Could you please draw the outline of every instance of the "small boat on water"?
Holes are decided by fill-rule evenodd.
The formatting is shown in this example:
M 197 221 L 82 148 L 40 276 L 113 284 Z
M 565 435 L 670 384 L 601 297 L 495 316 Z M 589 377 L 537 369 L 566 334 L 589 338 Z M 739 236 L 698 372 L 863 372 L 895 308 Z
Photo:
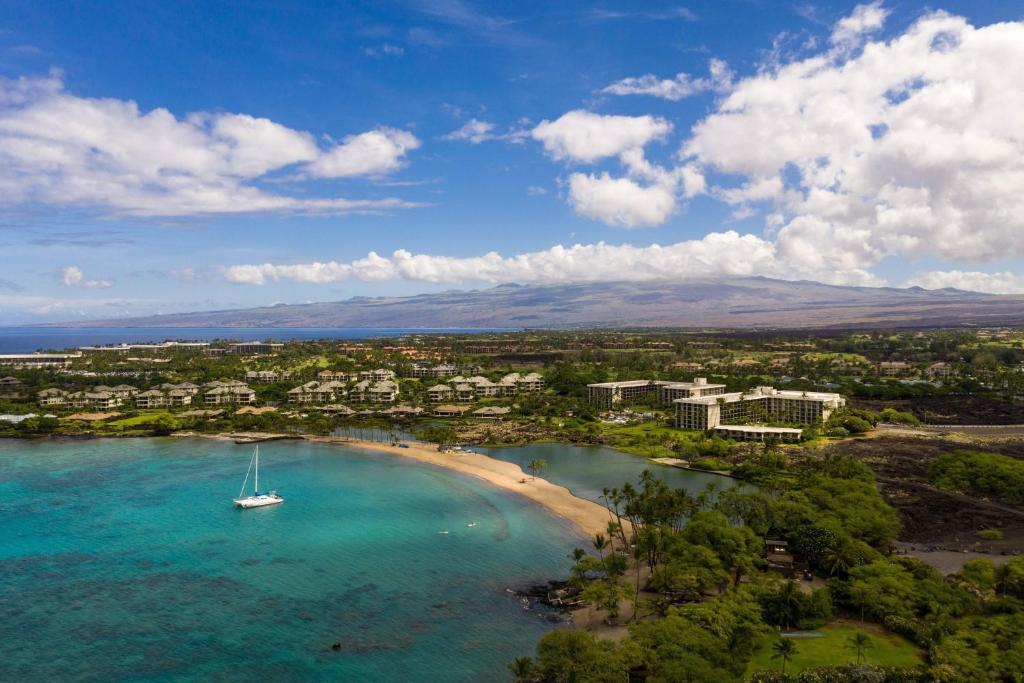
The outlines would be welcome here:
M 284 499 L 274 491 L 262 494 L 259 490 L 259 483 L 258 474 L 259 462 L 258 445 L 257 445 L 250 463 L 238 498 L 234 499 L 234 504 L 238 507 L 244 509 L 273 505 L 283 503 Z M 252 496 L 243 497 L 248 479 L 250 474 L 254 474 L 254 485 Z

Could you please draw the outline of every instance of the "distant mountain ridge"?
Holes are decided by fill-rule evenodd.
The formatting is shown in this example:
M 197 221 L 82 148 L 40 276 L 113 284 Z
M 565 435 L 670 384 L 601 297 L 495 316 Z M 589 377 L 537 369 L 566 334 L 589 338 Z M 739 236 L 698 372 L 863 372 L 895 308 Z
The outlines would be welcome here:
M 696 279 L 679 282 L 615 282 L 545 285 L 501 285 L 484 290 L 452 291 L 403 297 L 356 297 L 343 301 L 176 314 L 64 324 L 77 327 L 323 327 L 328 328 L 393 327 L 472 328 L 681 327 L 685 328 L 916 327 L 1000 325 L 1024 325 L 1024 295 L 995 295 L 951 289 L 889 288 L 836 286 L 807 281 L 786 281 L 760 277 Z

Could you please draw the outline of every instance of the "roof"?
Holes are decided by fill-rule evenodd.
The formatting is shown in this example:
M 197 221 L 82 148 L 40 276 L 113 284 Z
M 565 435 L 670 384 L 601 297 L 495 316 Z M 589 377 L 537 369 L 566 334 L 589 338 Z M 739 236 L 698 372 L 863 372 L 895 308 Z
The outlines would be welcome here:
M 716 430 L 729 431 L 753 434 L 769 434 L 792 435 L 802 435 L 802 429 L 795 428 L 777 427 L 754 425 L 720 425 L 715 427 Z
M 635 387 L 652 385 L 654 382 L 650 380 L 627 380 L 629 381 L 608 382 L 587 384 L 588 387 L 597 388 L 616 388 Z
M 499 406 L 487 406 L 476 410 L 471 414 L 484 416 L 493 415 L 504 415 L 510 413 L 510 408 Z

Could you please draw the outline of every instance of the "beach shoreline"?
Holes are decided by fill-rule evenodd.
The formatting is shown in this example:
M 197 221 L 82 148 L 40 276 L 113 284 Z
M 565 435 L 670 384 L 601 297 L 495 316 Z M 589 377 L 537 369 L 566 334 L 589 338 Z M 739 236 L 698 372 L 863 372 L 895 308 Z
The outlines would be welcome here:
M 354 439 L 348 437 L 306 436 L 254 432 L 209 434 L 183 432 L 171 435 L 177 437 L 201 437 L 232 441 L 238 443 L 255 443 L 286 439 L 300 439 L 313 443 L 340 445 L 407 458 L 475 477 L 496 488 L 517 494 L 539 505 L 552 514 L 566 521 L 579 532 L 588 537 L 607 531 L 609 521 L 613 521 L 607 509 L 598 503 L 577 497 L 567 488 L 524 472 L 517 464 L 500 460 L 476 452 L 439 452 L 435 445 L 412 441 L 402 441 L 403 448 L 386 443 Z

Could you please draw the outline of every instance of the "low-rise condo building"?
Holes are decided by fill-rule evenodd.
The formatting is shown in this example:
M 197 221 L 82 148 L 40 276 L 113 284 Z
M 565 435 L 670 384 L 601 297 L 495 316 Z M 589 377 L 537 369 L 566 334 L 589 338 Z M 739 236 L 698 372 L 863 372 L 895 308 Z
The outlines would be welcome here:
M 346 395 L 345 384 L 335 381 L 320 382 L 316 381 L 311 381 L 287 391 L 288 401 L 295 404 L 328 403 L 333 402 Z
M 427 391 L 428 400 L 432 403 L 440 403 L 446 401 L 450 401 L 453 397 L 454 393 L 451 387 L 443 384 L 438 384 L 429 388 Z
M 47 354 L 43 353 L 23 354 L 0 354 L 0 366 L 8 366 L 18 369 L 61 368 L 69 367 L 75 359 L 79 358 L 83 355 L 79 352 L 70 354 Z

